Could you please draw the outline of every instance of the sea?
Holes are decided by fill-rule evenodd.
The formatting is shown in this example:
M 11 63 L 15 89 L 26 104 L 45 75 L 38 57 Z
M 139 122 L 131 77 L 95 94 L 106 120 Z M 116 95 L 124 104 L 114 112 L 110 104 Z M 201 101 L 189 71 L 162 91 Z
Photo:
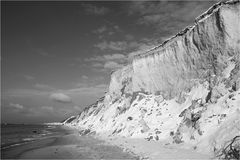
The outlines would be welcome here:
M 10 148 L 16 146 L 28 143 L 34 141 L 55 136 L 59 134 L 59 135 L 63 133 L 61 127 L 57 125 L 39 124 L 1 124 L 1 150 Z
M 79 136 L 79 131 L 76 132 L 60 125 L 49 125 L 43 124 L 37 125 L 15 124 L 1 124 L 1 159 L 59 159 L 97 159 L 138 159 L 133 155 L 122 151 L 122 149 L 115 146 L 109 145 L 105 145 L 102 141 L 98 140 L 93 137 L 89 136 Z M 64 147 L 65 143 L 66 145 L 72 144 L 70 148 Z M 45 152 L 41 152 L 40 153 L 41 149 Z M 40 151 L 37 152 L 38 148 Z M 48 149 L 50 149 L 48 153 Z

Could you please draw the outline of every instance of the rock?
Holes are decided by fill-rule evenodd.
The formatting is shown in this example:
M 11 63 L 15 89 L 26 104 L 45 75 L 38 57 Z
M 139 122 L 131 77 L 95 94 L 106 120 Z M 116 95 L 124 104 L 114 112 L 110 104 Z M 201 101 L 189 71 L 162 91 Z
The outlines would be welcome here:
M 144 133 L 150 130 L 150 128 L 149 127 L 143 119 L 142 119 L 138 122 L 140 123 L 142 127 L 141 132 Z
M 185 102 L 186 100 L 185 96 L 187 96 L 183 94 L 185 93 L 181 92 L 178 96 L 177 100 L 175 101 L 180 104 L 181 104 Z
M 131 116 L 126 119 L 129 121 L 131 121 L 133 118 Z
M 162 103 L 164 99 L 160 94 L 159 96 L 155 97 L 155 101 L 158 103 Z
M 96 135 L 96 131 L 92 131 L 88 134 L 91 135 Z
M 76 119 L 76 117 L 74 116 L 72 116 L 68 118 L 61 123 L 65 124 L 73 122 L 72 121 Z
M 87 135 L 92 131 L 90 129 L 87 129 L 79 131 L 79 134 L 82 136 Z
M 173 135 L 174 137 L 174 132 L 172 130 L 170 133 L 171 138 Z
M 176 133 L 173 138 L 173 142 L 179 144 L 179 143 L 183 143 L 182 138 L 182 136 L 180 132 L 176 132 Z
M 194 25 L 185 29 L 163 43 L 144 53 L 134 56 L 132 61 L 127 65 L 117 70 L 112 73 L 108 91 L 103 98 L 96 103 L 87 107 L 77 116 L 68 118 L 63 124 L 73 126 L 85 128 L 90 128 L 97 132 L 108 132 L 122 136 L 144 136 L 155 128 L 159 127 L 161 131 L 154 130 L 152 135 L 148 135 L 147 140 L 167 138 L 172 137 L 175 143 L 197 143 L 197 148 L 205 149 L 209 151 L 221 149 L 222 145 L 229 140 L 239 132 L 238 128 L 231 123 L 222 127 L 227 118 L 232 117 L 233 113 L 239 109 L 240 61 L 240 25 L 238 20 L 240 19 L 240 1 L 236 1 L 220 2 L 198 17 Z M 207 145 L 209 137 L 213 138 L 213 144 Z M 88 130 L 84 130 L 82 134 L 88 134 L 93 131 Z M 228 99 L 229 93 L 234 95 Z M 227 114 L 224 116 L 217 116 L 222 114 Z M 220 128 L 219 133 L 216 130 Z M 205 146 L 214 146 L 209 148 Z M 134 119 L 130 115 L 134 115 Z
M 145 138 L 149 141 L 153 139 L 153 136 L 150 136 L 147 138 Z

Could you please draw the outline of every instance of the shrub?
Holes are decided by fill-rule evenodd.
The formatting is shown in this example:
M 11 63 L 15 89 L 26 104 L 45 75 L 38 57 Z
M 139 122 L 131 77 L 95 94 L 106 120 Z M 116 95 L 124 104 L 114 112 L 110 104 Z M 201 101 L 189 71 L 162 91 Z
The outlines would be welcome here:
M 235 159 L 239 160 L 240 158 L 240 136 L 235 136 L 225 147 L 217 152 L 216 157 L 218 157 L 220 159 L 225 159 L 230 160 Z

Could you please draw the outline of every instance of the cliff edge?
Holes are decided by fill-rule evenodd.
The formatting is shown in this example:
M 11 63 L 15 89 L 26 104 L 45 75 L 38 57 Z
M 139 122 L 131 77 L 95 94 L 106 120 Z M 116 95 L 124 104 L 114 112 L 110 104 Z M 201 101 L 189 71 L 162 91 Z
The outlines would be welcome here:
M 197 18 L 194 25 L 185 29 L 162 44 L 154 48 L 143 54 L 135 56 L 132 63 L 112 73 L 109 89 L 105 96 L 95 103 L 85 109 L 78 115 L 68 123 L 64 122 L 65 124 L 91 130 L 91 132 L 130 137 L 139 137 L 157 141 L 165 139 L 170 139 L 172 143 L 178 143 L 189 144 L 198 151 L 211 153 L 220 158 L 224 158 L 223 149 L 225 153 L 232 151 L 227 147 L 230 141 L 234 141 L 231 148 L 240 148 L 240 127 L 240 31 L 240 0 L 233 1 L 221 2 L 216 4 L 203 14 Z

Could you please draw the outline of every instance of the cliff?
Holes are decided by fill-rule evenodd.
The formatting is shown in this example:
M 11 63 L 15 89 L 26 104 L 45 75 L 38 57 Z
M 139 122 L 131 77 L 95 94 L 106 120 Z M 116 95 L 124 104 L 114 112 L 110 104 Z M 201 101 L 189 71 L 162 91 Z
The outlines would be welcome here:
M 186 143 L 192 145 L 200 151 L 215 153 L 216 156 L 230 140 L 239 135 L 240 129 L 240 89 L 240 2 L 237 0 L 218 3 L 196 19 L 194 26 L 188 27 L 162 44 L 154 48 L 143 54 L 135 56 L 132 63 L 112 73 L 108 92 L 99 101 L 83 110 L 74 120 L 67 124 L 82 128 L 89 129 L 98 133 L 107 133 L 110 135 L 118 135 L 130 137 L 141 137 L 151 140 L 159 140 L 171 138 L 173 143 Z

